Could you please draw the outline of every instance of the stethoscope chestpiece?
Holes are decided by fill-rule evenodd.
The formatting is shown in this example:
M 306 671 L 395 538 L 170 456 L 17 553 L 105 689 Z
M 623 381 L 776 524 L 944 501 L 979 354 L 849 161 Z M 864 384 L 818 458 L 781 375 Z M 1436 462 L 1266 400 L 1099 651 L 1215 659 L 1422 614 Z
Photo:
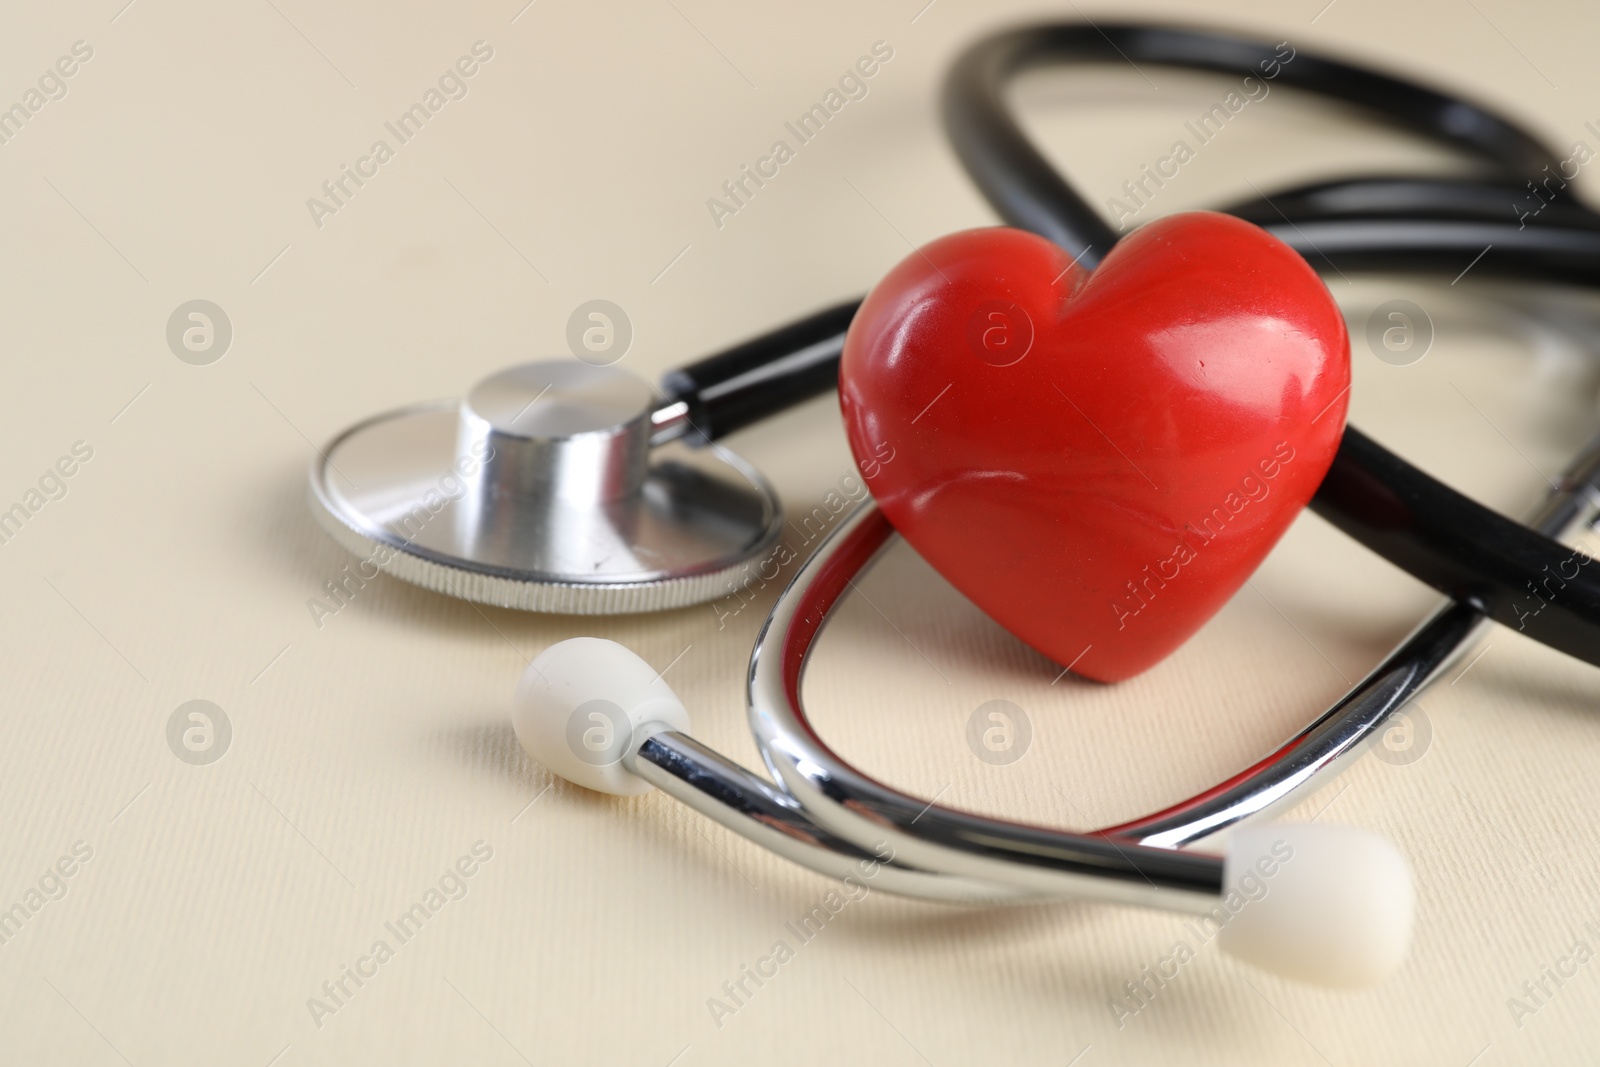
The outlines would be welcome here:
M 547 361 L 516 365 L 482 380 L 464 400 L 424 404 L 375 416 L 346 430 L 324 447 L 309 473 L 311 510 L 337 542 L 362 559 L 369 577 L 375 566 L 414 584 L 472 601 L 531 611 L 576 614 L 616 614 L 671 609 L 725 595 L 732 580 L 775 543 L 783 520 L 777 496 L 755 469 L 722 447 L 690 448 L 682 440 L 682 404 L 662 403 L 649 384 L 627 371 L 572 361 Z

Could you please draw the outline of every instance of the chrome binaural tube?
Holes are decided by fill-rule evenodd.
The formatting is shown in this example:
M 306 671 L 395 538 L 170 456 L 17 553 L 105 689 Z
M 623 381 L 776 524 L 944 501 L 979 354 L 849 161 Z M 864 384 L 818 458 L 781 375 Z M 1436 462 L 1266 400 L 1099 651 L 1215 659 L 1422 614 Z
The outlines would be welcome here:
M 1150 815 L 1097 831 L 1078 833 L 965 813 L 912 797 L 867 776 L 832 751 L 811 726 L 799 696 L 806 661 L 833 608 L 894 535 L 886 520 L 869 501 L 847 517 L 800 570 L 774 606 L 752 652 L 748 681 L 749 721 L 773 782 L 769 782 L 679 732 L 656 732 L 626 757 L 628 768 L 708 817 L 802 865 L 840 879 L 876 861 L 882 889 L 910 896 L 976 903 L 1087 897 L 1181 911 L 1206 911 L 1224 888 L 1222 858 L 1180 847 L 1291 805 L 1327 783 L 1361 754 L 1393 715 L 1460 657 L 1487 624 L 1473 604 L 1447 600 L 1361 681 L 1304 730 L 1255 765 L 1216 787 Z M 1600 515 L 1600 443 L 1590 441 L 1528 522 L 1543 534 L 1566 538 L 1594 524 Z

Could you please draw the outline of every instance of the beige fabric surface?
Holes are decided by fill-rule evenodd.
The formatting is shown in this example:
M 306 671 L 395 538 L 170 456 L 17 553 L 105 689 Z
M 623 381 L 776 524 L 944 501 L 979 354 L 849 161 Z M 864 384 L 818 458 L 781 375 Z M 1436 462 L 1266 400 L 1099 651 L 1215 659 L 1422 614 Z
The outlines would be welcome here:
M 799 313 L 862 291 L 918 242 L 992 220 L 941 138 L 934 95 L 947 61 L 973 35 L 1029 14 L 1073 15 L 1073 4 L 632 2 L 414 4 L 115 0 L 8 7 L 0 16 L 0 105 L 21 99 L 80 40 L 92 51 L 1 149 L 0 508 L 22 502 L 61 457 L 92 450 L 0 551 L 5 741 L 0 754 L 0 908 L 21 902 L 28 918 L 0 946 L 0 1062 L 256 1064 L 1208 1063 L 1590 1063 L 1600 1030 L 1600 901 L 1596 895 L 1600 673 L 1497 629 L 1474 664 L 1422 697 L 1412 762 L 1365 758 L 1295 814 L 1372 828 L 1397 842 L 1417 871 L 1419 915 L 1412 957 L 1381 989 L 1342 994 L 1296 985 L 1230 961 L 1171 916 L 1088 904 L 973 911 L 867 894 L 803 944 L 784 925 L 819 903 L 831 886 L 657 795 L 616 800 L 555 783 L 514 742 L 507 697 L 527 658 L 566 635 L 611 636 L 665 669 L 706 742 L 753 766 L 740 681 L 770 591 L 731 618 L 704 606 L 654 617 L 578 621 L 475 608 L 384 577 L 319 625 L 307 605 L 349 560 L 308 517 L 303 480 L 315 443 L 373 411 L 458 392 L 502 364 L 563 353 L 568 313 L 593 297 L 624 306 L 637 332 L 625 366 L 650 376 Z M 847 757 L 941 803 L 1058 825 L 1099 826 L 1184 797 L 1253 760 L 1313 716 L 1422 617 L 1434 596 L 1307 515 L 1230 605 L 1170 662 L 1114 689 L 1075 682 L 985 619 L 901 545 L 887 556 L 821 644 L 806 690 L 818 724 Z M 1329 278 L 1353 329 L 1353 422 L 1480 500 L 1520 513 L 1595 423 L 1594 306 L 1568 293 L 1490 285 L 1462 279 Z M 1561 145 L 1600 146 L 1593 6 L 1466 0 L 1404 5 L 1348 0 L 1212 5 L 1176 0 L 1118 10 L 1226 23 L 1302 47 L 1355 55 L 1483 97 Z M 1325 173 L 1464 165 L 1333 107 L 1278 91 L 1246 108 L 1138 217 L 1211 204 Z M 1052 156 L 1103 203 L 1228 87 L 1227 81 L 1152 69 L 1032 76 L 1016 95 Z M 738 435 L 728 443 L 768 472 L 794 514 L 813 508 L 851 467 L 831 398 Z M 880 40 L 894 52 L 857 99 L 720 228 L 705 203 Z M 330 215 L 306 207 L 479 40 L 493 51 L 452 99 Z M 1363 339 L 1371 310 L 1392 298 L 1422 305 L 1436 329 L 1431 352 L 1411 367 L 1381 363 Z M 1022 706 L 1035 730 L 1029 754 L 1005 768 L 975 760 L 963 740 L 968 714 L 992 698 Z M 200 297 L 225 309 L 234 337 L 222 360 L 194 367 L 168 350 L 172 310 Z M 233 735 L 220 761 L 191 766 L 168 748 L 168 719 L 191 699 L 222 707 Z M 783 939 L 794 956 L 733 1014 L 714 1019 L 707 1002 Z M 1136 1015 L 1110 1005 L 1183 938 L 1195 955 Z M 441 906 L 403 942 L 386 927 L 433 890 Z M 377 971 L 318 1013 L 307 1002 L 356 965 Z

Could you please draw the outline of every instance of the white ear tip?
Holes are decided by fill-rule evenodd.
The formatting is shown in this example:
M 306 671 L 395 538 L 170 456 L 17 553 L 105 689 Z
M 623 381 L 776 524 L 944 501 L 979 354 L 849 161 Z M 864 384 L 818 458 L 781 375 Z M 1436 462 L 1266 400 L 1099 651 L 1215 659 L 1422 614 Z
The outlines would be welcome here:
M 587 637 L 565 640 L 546 649 L 532 661 L 519 682 L 512 703 L 512 725 L 521 744 L 531 757 L 564 779 L 593 790 L 620 795 L 648 793 L 652 786 L 623 767 L 622 760 L 642 739 L 639 729 L 657 724 L 688 733 L 689 715 L 658 671 L 625 647 L 612 641 Z
M 1235 828 L 1225 863 L 1224 912 L 1219 942 L 1224 951 L 1277 974 L 1322 986 L 1353 988 L 1377 984 L 1403 962 L 1409 947 L 1415 898 L 1410 866 L 1392 842 L 1369 832 L 1345 825 L 1271 824 Z

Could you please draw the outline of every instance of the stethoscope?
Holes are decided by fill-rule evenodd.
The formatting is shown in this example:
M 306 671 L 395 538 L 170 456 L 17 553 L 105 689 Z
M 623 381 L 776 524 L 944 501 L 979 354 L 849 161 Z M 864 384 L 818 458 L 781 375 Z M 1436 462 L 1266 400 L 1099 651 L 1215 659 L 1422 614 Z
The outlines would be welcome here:
M 1405 957 L 1414 894 L 1405 862 L 1388 842 L 1348 826 L 1245 823 L 1295 804 L 1364 752 L 1395 713 L 1449 666 L 1491 620 L 1600 665 L 1600 567 L 1560 542 L 1600 520 L 1600 437 L 1583 449 L 1524 526 L 1480 506 L 1349 428 L 1311 507 L 1338 528 L 1450 598 L 1361 681 L 1298 735 L 1242 773 L 1157 813 L 1089 833 L 1072 833 L 960 812 L 892 789 L 846 762 L 813 730 L 799 695 L 808 656 L 833 610 L 895 533 L 869 499 L 839 523 L 778 597 L 752 651 L 747 682 L 749 721 L 770 778 L 754 774 L 694 740 L 686 711 L 656 670 L 616 643 L 581 637 L 549 647 L 528 666 L 513 703 L 513 723 L 525 750 L 555 773 L 586 788 L 627 795 L 657 788 L 751 840 L 823 874 L 911 896 L 965 902 L 1096 899 L 1192 913 L 1215 925 L 1224 949 L 1276 972 L 1329 985 L 1359 985 L 1383 977 Z M 425 587 L 484 604 L 576 615 L 662 610 L 720 597 L 777 543 L 782 517 L 774 491 L 753 467 L 715 443 L 722 436 L 832 387 L 854 301 L 669 374 L 656 389 L 616 366 L 582 360 L 521 364 L 482 381 L 466 398 L 379 415 L 346 431 L 325 448 L 310 473 L 313 510 L 334 538 L 368 564 Z M 1600 218 L 1573 197 L 1562 157 L 1490 110 L 1375 71 L 1301 52 L 1276 68 L 1277 83 L 1342 99 L 1474 156 L 1492 168 L 1484 179 L 1353 178 L 1303 186 L 1227 209 L 1273 233 L 1320 268 L 1500 275 L 1593 285 L 1600 277 Z M 1022 70 L 1063 62 L 1162 64 L 1251 76 L 1279 56 L 1278 46 L 1204 31 L 1143 25 L 1059 24 L 1012 30 L 979 42 L 958 58 L 943 87 L 943 118 L 961 161 L 1006 223 L 1043 235 L 1092 267 L 1119 237 L 1028 141 L 1006 106 L 1005 87 Z M 1186 850 L 1184 846 L 1231 829 L 1226 857 Z

